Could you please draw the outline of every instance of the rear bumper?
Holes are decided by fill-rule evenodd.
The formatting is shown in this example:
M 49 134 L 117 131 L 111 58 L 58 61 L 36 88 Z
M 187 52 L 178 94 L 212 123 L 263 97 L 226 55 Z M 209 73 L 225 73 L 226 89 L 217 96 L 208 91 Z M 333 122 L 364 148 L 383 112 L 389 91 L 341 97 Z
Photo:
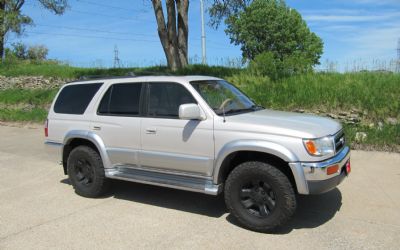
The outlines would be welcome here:
M 50 141 L 45 141 L 44 144 L 47 155 L 49 160 L 59 163 L 62 159 L 61 151 L 62 151 L 63 144 L 61 143 Z
M 336 155 L 332 158 L 321 162 L 298 162 L 289 164 L 291 168 L 295 178 L 297 189 L 299 194 L 316 194 L 323 193 L 329 191 L 333 189 L 342 182 L 347 175 L 346 170 L 346 165 L 350 159 L 350 149 L 346 146 Z M 338 171 L 332 174 L 328 175 L 326 170 L 330 167 L 338 164 Z

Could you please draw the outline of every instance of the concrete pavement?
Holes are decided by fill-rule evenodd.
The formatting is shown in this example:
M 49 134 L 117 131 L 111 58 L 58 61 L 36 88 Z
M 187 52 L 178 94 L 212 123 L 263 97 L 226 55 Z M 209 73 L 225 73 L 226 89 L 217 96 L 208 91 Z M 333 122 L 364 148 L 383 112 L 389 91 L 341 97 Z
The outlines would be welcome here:
M 299 197 L 298 211 L 293 219 L 276 234 L 266 234 L 256 233 L 239 227 L 226 211 L 222 197 L 214 197 L 195 193 L 126 182 L 115 182 L 112 189 L 107 197 L 98 199 L 83 198 L 75 194 L 60 166 L 48 160 L 43 149 L 43 129 L 0 126 L 0 249 L 112 249 L 145 248 L 166 249 L 246 249 L 250 248 L 265 249 L 400 249 L 400 154 L 356 151 L 352 152 L 352 174 L 336 189 L 324 195 Z

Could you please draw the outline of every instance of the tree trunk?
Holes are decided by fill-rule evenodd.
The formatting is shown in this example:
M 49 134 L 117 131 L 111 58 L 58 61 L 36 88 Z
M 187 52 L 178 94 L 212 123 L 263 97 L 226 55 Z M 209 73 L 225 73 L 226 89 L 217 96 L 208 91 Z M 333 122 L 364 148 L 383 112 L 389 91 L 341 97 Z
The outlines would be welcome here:
M 167 60 L 168 66 L 174 71 L 180 68 L 187 66 L 188 62 L 187 58 L 188 50 L 187 44 L 188 38 L 188 0 L 166 0 L 167 14 L 167 22 L 166 24 L 162 6 L 162 0 L 152 0 L 154 10 L 157 23 L 159 37 Z M 178 16 L 177 18 L 176 8 L 178 11 Z
M 182 67 L 186 67 L 188 64 L 188 14 L 189 0 L 176 0 L 177 4 L 178 14 L 178 38 L 179 54 L 180 62 Z

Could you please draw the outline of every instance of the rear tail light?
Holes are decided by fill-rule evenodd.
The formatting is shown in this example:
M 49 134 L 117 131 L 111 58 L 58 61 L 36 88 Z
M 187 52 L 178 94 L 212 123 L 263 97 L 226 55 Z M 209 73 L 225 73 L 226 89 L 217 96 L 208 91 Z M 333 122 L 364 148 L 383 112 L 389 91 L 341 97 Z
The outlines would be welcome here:
M 45 137 L 48 137 L 48 120 L 47 118 L 44 125 L 44 129 Z
M 346 164 L 346 172 L 348 175 L 351 171 L 351 168 L 350 159 Z

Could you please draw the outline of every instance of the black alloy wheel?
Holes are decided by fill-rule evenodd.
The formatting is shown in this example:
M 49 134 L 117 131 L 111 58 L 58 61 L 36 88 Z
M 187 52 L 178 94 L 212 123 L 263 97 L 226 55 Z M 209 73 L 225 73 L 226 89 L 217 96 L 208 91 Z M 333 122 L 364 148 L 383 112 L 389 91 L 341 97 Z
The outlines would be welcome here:
M 260 217 L 266 217 L 273 212 L 276 204 L 275 195 L 274 191 L 272 190 L 271 186 L 262 180 L 257 179 L 242 186 L 240 195 L 241 197 L 241 202 L 245 209 L 251 214 Z

